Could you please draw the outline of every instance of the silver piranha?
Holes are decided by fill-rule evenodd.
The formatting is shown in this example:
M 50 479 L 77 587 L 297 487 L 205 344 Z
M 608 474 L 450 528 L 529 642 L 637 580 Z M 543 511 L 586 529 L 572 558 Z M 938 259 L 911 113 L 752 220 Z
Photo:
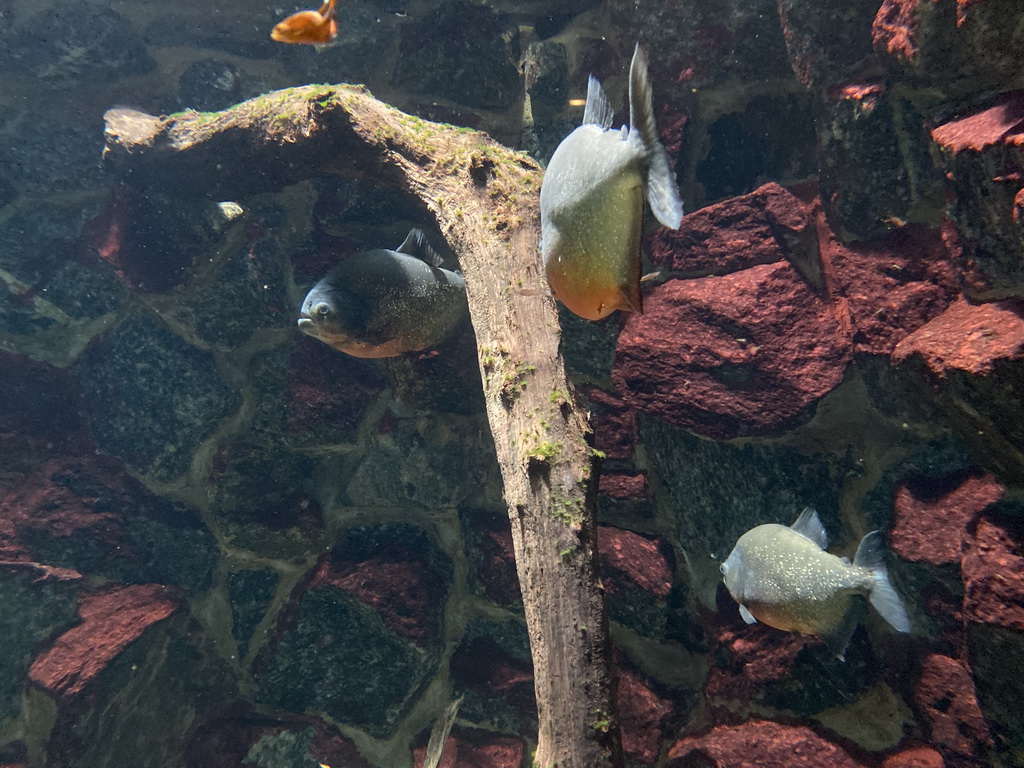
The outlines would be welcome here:
M 885 552 L 881 532 L 874 531 L 865 535 L 859 546 L 853 563 L 824 551 L 828 544 L 826 532 L 815 510 L 806 508 L 791 527 L 775 524 L 760 525 L 742 535 L 721 568 L 725 584 L 733 599 L 740 604 L 740 614 L 748 624 L 759 621 L 778 629 L 822 637 L 841 660 L 857 621 L 850 602 L 855 594 L 865 594 L 874 608 L 897 632 L 910 632 L 910 624 L 904 605 L 890 582 L 884 562 Z
M 674 175 L 658 135 L 644 50 L 637 44 L 632 60 L 629 79 L 630 127 L 612 131 L 613 112 L 599 82 L 590 77 L 583 123 L 561 142 L 549 162 L 542 185 L 540 201 L 542 233 L 541 249 L 547 279 L 556 298 L 575 314 L 590 320 L 598 320 L 618 309 L 642 312 L 640 239 L 642 232 L 645 196 L 659 223 L 677 230 L 684 215 Z
M 298 323 L 299 330 L 342 352 L 361 358 L 393 357 L 406 352 L 424 350 L 445 340 L 468 315 L 464 281 L 461 274 L 440 267 L 441 259 L 429 245 L 422 231 L 414 228 L 396 250 L 376 249 L 355 254 L 334 268 L 310 290 L 303 303 Z

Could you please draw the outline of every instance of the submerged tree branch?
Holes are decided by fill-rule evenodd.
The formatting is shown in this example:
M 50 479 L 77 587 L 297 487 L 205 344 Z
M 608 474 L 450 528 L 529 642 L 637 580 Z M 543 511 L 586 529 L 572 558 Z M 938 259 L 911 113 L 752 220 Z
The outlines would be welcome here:
M 559 347 L 559 324 L 553 300 L 544 288 L 538 249 L 540 169 L 531 159 L 497 144 L 483 133 L 419 120 L 374 99 L 365 89 L 349 86 L 307 86 L 269 94 L 220 113 L 186 113 L 161 119 L 122 109 L 107 112 L 105 159 L 111 167 L 133 185 L 229 199 L 268 190 L 326 173 L 357 175 L 410 192 L 428 207 L 459 260 L 465 279 L 490 427 L 503 477 L 533 657 L 539 726 L 535 764 L 544 768 L 597 768 L 622 765 L 611 678 L 606 614 L 598 574 L 594 505 L 597 470 L 588 424 L 570 389 Z

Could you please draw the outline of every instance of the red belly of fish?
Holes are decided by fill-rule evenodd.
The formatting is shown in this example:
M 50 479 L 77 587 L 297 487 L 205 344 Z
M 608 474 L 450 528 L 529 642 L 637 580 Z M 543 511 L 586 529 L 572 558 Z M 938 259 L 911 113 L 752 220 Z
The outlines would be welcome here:
M 581 275 L 561 262 L 553 260 L 546 266 L 546 276 L 555 297 L 576 315 L 592 321 L 599 320 L 620 309 L 625 310 L 637 309 L 639 304 L 639 291 L 637 291 L 636 306 L 630 303 L 630 299 L 622 285 L 611 277 L 592 273 Z

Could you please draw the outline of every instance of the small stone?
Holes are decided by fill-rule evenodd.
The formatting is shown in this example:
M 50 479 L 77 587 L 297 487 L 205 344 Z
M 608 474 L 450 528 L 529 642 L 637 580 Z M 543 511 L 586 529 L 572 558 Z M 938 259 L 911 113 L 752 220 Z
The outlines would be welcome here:
M 778 433 L 810 417 L 815 402 L 841 383 L 851 356 L 849 341 L 843 338 L 834 312 L 786 262 L 757 266 L 725 276 L 688 280 L 671 280 L 658 286 L 646 297 L 644 314 L 630 314 L 618 341 L 612 378 L 624 401 L 635 408 L 706 437 L 719 439 Z
M 738 725 L 719 725 L 703 736 L 696 737 L 688 736 L 677 741 L 670 749 L 665 768 L 730 768 L 734 766 L 757 766 L 761 768 L 865 768 L 865 764 L 855 758 L 840 746 L 825 739 L 807 726 L 786 724 L 754 719 Z
M 967 540 L 962 565 L 965 591 L 964 600 L 964 615 L 967 620 L 1004 627 L 1024 633 L 1024 542 L 1024 525 L 1020 520 L 1003 516 L 995 517 L 983 516 L 977 521 L 972 534 Z
M 889 537 L 889 545 L 893 553 L 906 560 L 937 565 L 960 563 L 968 527 L 986 508 L 1002 499 L 1005 490 L 993 475 L 970 476 L 955 487 L 937 495 L 927 485 L 908 480 L 897 486 L 893 502 L 895 522 Z
M 79 608 L 82 623 L 68 630 L 34 661 L 28 677 L 45 690 L 59 697 L 73 698 L 83 691 L 128 645 L 138 639 L 149 627 L 171 615 L 179 607 L 180 599 L 175 590 L 155 584 L 111 588 L 97 594 L 81 597 Z
M 916 356 L 922 359 L 930 372 L 940 379 L 955 371 L 961 371 L 977 376 L 983 376 L 993 372 L 997 360 L 1019 360 L 1024 358 L 1024 320 L 1012 302 L 995 302 L 990 304 L 974 305 L 961 298 L 952 304 L 948 309 L 897 344 L 893 354 L 893 361 L 898 364 Z
M 970 672 L 959 660 L 933 653 L 924 657 L 921 662 L 921 675 L 914 698 L 915 703 L 930 731 L 930 742 L 944 752 L 960 757 L 981 757 L 981 748 L 989 742 L 989 730 L 979 706 Z

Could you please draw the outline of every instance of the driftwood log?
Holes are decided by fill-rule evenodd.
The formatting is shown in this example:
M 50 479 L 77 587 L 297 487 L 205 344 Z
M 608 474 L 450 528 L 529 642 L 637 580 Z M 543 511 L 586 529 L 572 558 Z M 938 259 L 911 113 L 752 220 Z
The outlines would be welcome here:
M 569 386 L 559 349 L 560 331 L 554 302 L 544 288 L 538 253 L 540 168 L 529 158 L 497 144 L 483 133 L 424 121 L 375 100 L 365 89 L 349 86 L 307 86 L 269 94 L 218 113 L 187 113 L 159 118 L 119 108 L 107 112 L 105 158 L 110 169 L 130 184 L 222 199 L 265 191 L 326 173 L 353 175 L 407 191 L 421 200 L 433 214 L 464 272 L 490 426 L 502 472 L 532 652 L 539 723 L 536 767 L 598 768 L 623 764 L 610 666 L 607 622 L 598 573 L 594 503 L 599 459 L 589 444 L 589 425 Z

